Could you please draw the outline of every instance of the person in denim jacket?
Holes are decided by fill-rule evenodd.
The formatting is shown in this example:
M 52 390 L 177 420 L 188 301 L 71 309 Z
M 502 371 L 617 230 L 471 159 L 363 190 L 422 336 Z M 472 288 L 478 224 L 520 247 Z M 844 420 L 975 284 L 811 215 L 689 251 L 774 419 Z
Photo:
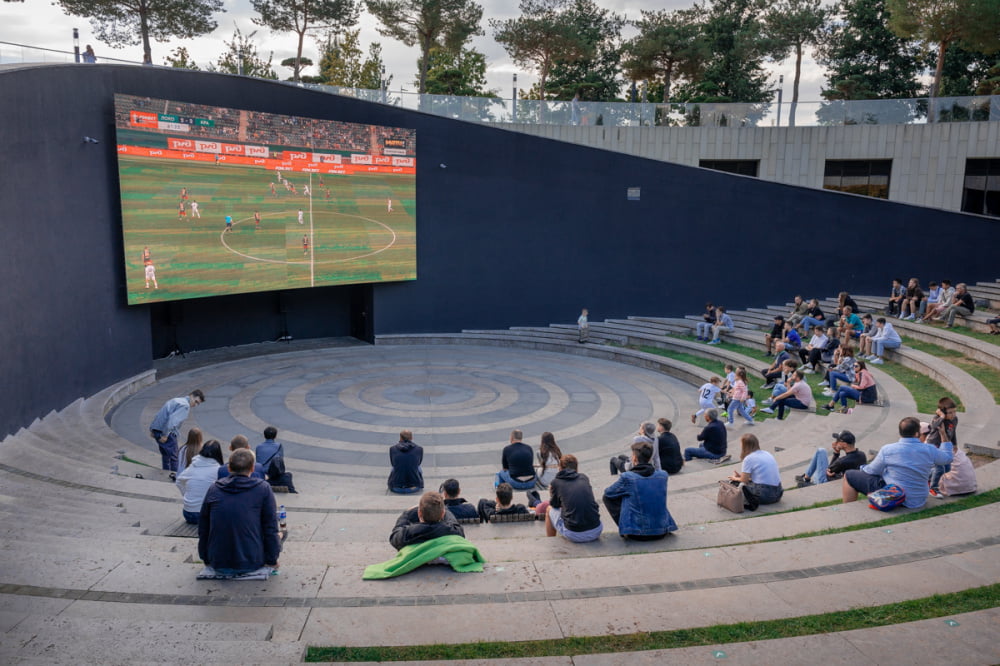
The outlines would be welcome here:
M 618 526 L 620 535 L 624 538 L 647 541 L 660 539 L 678 528 L 667 508 L 667 486 L 668 474 L 661 470 L 655 470 L 651 462 L 652 448 L 643 442 L 632 444 L 632 468 L 621 475 L 617 481 L 604 491 L 603 503 Z

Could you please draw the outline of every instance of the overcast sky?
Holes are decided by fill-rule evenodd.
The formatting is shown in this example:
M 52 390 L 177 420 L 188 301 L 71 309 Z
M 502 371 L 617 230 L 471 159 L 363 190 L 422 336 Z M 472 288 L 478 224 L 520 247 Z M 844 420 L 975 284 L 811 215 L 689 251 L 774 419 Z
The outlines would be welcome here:
M 68 51 L 72 51 L 72 28 L 79 28 L 81 51 L 89 42 L 99 57 L 113 57 L 139 62 L 142 58 L 141 45 L 112 49 L 97 40 L 88 20 L 64 14 L 59 7 L 45 0 L 27 0 L 22 3 L 0 2 L 0 41 Z M 258 49 L 264 56 L 273 51 L 275 70 L 282 78 L 290 77 L 291 71 L 278 65 L 282 59 L 295 56 L 296 37 L 293 33 L 273 34 L 252 24 L 253 11 L 249 0 L 226 0 L 226 12 L 215 15 L 218 26 L 213 33 L 190 40 L 176 40 L 166 43 L 152 42 L 153 63 L 162 64 L 166 55 L 177 46 L 185 46 L 201 68 L 218 57 L 226 49 L 222 41 L 231 39 L 235 25 L 245 34 L 256 29 Z M 483 30 L 488 34 L 474 39 L 474 47 L 486 55 L 488 86 L 498 90 L 503 97 L 509 97 L 512 89 L 512 75 L 517 72 L 519 88 L 526 89 L 536 81 L 534 75 L 515 66 L 501 46 L 493 40 L 488 22 L 490 18 L 509 18 L 517 15 L 517 2 L 513 0 L 480 0 L 484 8 Z M 377 33 L 377 21 L 362 11 L 360 24 L 362 48 L 367 52 L 368 43 L 378 40 L 382 43 L 387 72 L 393 75 L 391 89 L 398 91 L 401 87 L 411 91 L 415 89 L 417 47 L 409 48 Z M 690 7 L 692 3 L 684 0 L 596 0 L 597 4 L 633 19 L 639 18 L 641 9 Z M 804 60 L 800 97 L 802 101 L 817 101 L 824 79 L 822 70 L 808 57 Z M 13 47 L 0 42 L 0 62 L 35 62 L 40 60 L 63 61 L 67 56 Z M 776 86 L 779 73 L 785 76 L 785 101 L 790 99 L 795 60 L 790 58 L 780 63 L 768 63 L 767 68 Z M 307 37 L 304 55 L 317 61 L 316 43 Z M 314 67 L 305 71 L 313 74 Z

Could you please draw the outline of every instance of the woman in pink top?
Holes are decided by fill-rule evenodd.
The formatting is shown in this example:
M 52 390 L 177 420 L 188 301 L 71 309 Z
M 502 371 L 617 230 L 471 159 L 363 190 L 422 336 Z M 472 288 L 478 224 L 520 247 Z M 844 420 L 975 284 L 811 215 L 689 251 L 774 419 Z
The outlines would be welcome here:
M 775 397 L 772 403 L 772 409 L 777 409 L 777 419 L 781 421 L 784 417 L 785 409 L 795 409 L 808 410 L 812 405 L 812 392 L 810 387 L 805 380 L 803 370 L 795 370 L 793 377 L 793 384 L 787 391 Z
M 745 368 L 741 367 L 736 369 L 735 374 L 736 378 L 733 384 L 730 395 L 731 402 L 728 407 L 728 424 L 732 425 L 734 421 L 734 413 L 738 410 L 741 416 L 745 417 L 747 425 L 754 425 L 754 420 L 750 415 L 746 407 L 746 401 L 748 397 L 747 377 Z
M 846 410 L 847 406 L 847 400 L 851 399 L 858 402 L 862 401 L 865 394 L 874 392 L 875 380 L 868 370 L 864 361 L 857 361 L 855 383 L 848 385 L 841 385 L 833 396 L 829 404 L 824 407 L 832 411 L 835 407 L 835 403 L 839 400 L 842 406 L 842 410 Z M 875 402 L 874 399 L 865 402 Z

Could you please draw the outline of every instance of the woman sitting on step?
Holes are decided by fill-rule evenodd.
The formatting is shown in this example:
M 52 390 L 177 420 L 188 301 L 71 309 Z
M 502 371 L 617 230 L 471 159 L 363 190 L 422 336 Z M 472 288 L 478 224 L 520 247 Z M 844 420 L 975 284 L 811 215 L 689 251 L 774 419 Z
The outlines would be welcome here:
M 218 478 L 218 471 L 223 463 L 222 451 L 220 443 L 213 439 L 202 446 L 201 450 L 192 460 L 190 465 L 181 473 L 177 477 L 176 484 L 183 496 L 183 507 L 182 514 L 187 523 L 197 525 L 199 521 L 201 508 L 208 490 L 214 485 Z
M 842 385 L 838 388 L 825 408 L 832 411 L 839 400 L 841 404 L 841 413 L 847 413 L 847 400 L 851 399 L 863 404 L 874 404 L 877 400 L 877 390 L 874 378 L 868 370 L 864 361 L 858 360 L 856 364 L 856 370 L 855 381 L 849 385 Z
M 761 504 L 772 504 L 780 501 L 783 494 L 777 462 L 770 452 L 761 450 L 758 438 L 753 433 L 741 436 L 741 456 L 742 464 L 739 472 L 735 472 L 730 476 L 730 480 L 741 483 L 746 509 L 753 511 Z

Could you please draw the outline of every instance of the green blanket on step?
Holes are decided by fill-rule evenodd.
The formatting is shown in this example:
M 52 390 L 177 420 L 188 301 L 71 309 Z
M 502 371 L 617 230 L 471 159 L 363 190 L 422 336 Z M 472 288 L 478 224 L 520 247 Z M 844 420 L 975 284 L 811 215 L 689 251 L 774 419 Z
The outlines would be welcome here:
M 422 543 L 406 546 L 399 551 L 395 558 L 384 562 L 367 566 L 363 575 L 363 580 L 384 579 L 405 574 L 440 557 L 444 557 L 456 572 L 482 572 L 485 559 L 474 545 L 464 538 L 456 535 L 449 535 L 436 538 Z

